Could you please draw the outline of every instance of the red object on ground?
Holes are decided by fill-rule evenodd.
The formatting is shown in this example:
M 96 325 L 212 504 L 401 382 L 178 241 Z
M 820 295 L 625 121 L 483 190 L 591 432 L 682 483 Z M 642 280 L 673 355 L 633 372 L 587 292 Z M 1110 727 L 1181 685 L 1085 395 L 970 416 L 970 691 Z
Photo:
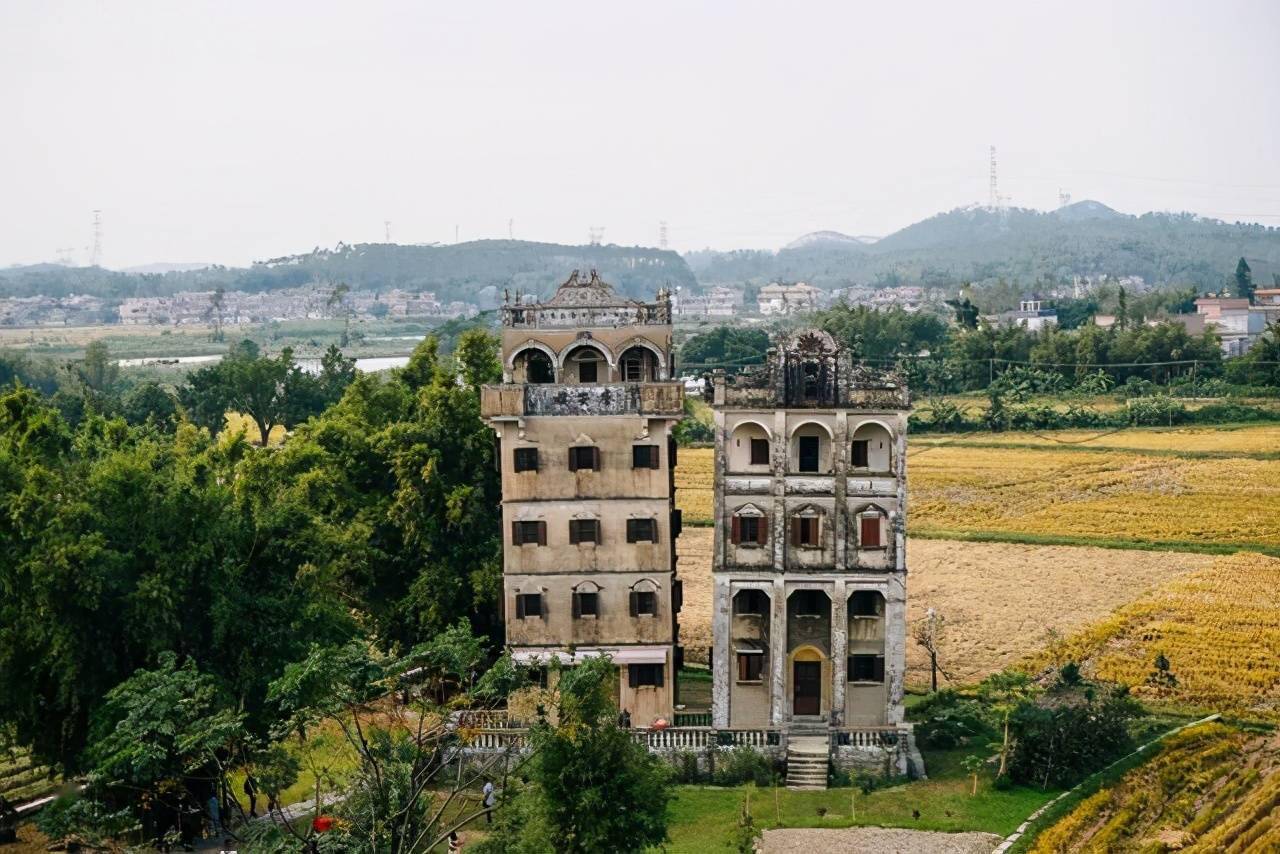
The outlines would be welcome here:
M 653 722 L 651 728 L 655 730 L 665 730 L 669 725 L 668 721 L 662 718 L 659 718 Z
M 318 833 L 322 833 L 330 831 L 333 827 L 334 819 L 328 816 L 318 816 L 313 819 L 312 826 L 313 830 Z

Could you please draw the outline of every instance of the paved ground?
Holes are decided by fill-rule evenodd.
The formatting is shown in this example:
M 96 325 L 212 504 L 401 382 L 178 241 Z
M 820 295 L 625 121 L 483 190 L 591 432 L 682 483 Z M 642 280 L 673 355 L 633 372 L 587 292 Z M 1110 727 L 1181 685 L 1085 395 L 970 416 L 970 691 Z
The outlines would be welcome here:
M 989 854 L 1003 839 L 999 836 L 982 832 L 948 833 L 889 828 L 866 827 L 838 829 L 785 829 L 764 831 L 759 850 L 765 854 L 813 854 L 818 851 L 827 854 Z

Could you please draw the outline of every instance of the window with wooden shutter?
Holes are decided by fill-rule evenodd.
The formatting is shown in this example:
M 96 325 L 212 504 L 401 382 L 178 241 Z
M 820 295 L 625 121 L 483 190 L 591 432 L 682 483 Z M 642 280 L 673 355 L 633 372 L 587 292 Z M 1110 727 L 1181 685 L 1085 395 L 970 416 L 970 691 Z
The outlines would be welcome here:
M 790 534 L 790 541 L 792 546 L 799 546 L 801 542 L 802 529 L 804 520 L 798 516 L 791 519 Z
M 644 468 L 655 469 L 659 468 L 659 459 L 660 461 L 659 449 L 657 445 L 633 445 L 633 468 Z
M 731 533 L 730 538 L 732 543 L 736 545 L 741 543 L 741 537 L 743 517 L 735 515 L 731 518 Z
M 647 687 L 662 687 L 664 683 L 664 664 L 649 663 L 651 664 L 628 664 L 628 683 L 630 688 Z
M 520 545 L 531 544 L 546 545 L 545 522 L 537 521 L 514 521 L 512 525 L 512 545 Z
M 882 518 L 876 514 L 860 516 L 860 547 L 865 548 L 878 548 L 883 547 L 881 534 Z
M 768 465 L 770 461 L 769 458 L 769 441 L 766 439 L 754 438 L 750 440 L 750 465 Z
M 542 601 L 542 597 L 540 593 L 532 594 L 517 594 L 517 618 L 521 619 L 532 618 L 540 618 L 543 614 Z
M 598 372 L 598 362 L 593 359 L 584 359 L 578 362 L 578 375 L 580 383 L 593 383 L 597 382 Z
M 594 618 L 599 616 L 599 597 L 597 591 L 581 591 L 573 593 L 573 617 L 578 618 Z
M 657 602 L 656 593 L 652 591 L 631 591 L 630 596 L 630 609 L 632 617 L 645 616 L 657 616 Z
M 805 547 L 820 547 L 819 517 L 795 517 L 793 521 L 793 544 Z
M 853 467 L 858 468 L 867 468 L 869 465 L 869 440 L 854 440 L 852 444 L 852 457 L 851 462 Z
M 593 446 L 575 446 L 569 448 L 569 471 L 586 470 L 600 470 L 600 453 L 598 448 Z
M 766 517 L 756 517 L 755 520 L 756 535 L 755 540 L 758 545 L 763 545 L 767 543 L 768 539 L 768 526 Z
M 538 467 L 538 448 L 516 448 L 514 451 L 514 469 L 517 472 L 532 471 L 537 471 Z
M 600 543 L 600 535 L 599 521 L 594 519 L 574 519 L 569 521 L 569 540 L 571 544 L 590 543 Z
M 628 543 L 645 542 L 657 542 L 656 523 L 655 519 L 627 519 L 627 539 Z
M 737 657 L 738 669 L 738 682 L 749 682 L 758 683 L 763 681 L 763 673 L 764 655 L 760 653 L 738 653 Z

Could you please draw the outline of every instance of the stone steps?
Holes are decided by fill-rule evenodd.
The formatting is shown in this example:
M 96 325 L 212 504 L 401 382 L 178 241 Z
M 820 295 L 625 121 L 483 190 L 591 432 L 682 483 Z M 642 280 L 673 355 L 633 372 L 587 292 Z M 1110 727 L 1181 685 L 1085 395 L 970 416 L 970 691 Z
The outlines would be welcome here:
M 789 789 L 827 789 L 828 777 L 829 749 L 827 735 L 801 735 L 793 730 L 788 739 L 786 768 L 787 772 L 786 784 Z

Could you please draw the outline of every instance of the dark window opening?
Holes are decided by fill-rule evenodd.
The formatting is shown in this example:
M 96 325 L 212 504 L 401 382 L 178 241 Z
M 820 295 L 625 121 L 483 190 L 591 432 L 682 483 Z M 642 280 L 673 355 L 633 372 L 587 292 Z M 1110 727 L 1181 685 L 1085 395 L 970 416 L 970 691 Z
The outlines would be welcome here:
M 852 595 L 849 605 L 851 615 L 859 617 L 879 617 L 881 612 L 880 608 L 881 596 L 874 591 L 857 591 Z
M 762 590 L 748 589 L 739 592 L 735 598 L 735 614 L 740 615 L 766 616 L 769 611 L 769 598 Z
M 883 546 L 881 534 L 881 517 L 877 515 L 860 516 L 860 544 L 862 548 L 879 548 Z
M 623 380 L 626 382 L 641 382 L 643 378 L 643 361 L 639 358 L 627 358 L 622 361 L 622 366 Z
M 816 547 L 820 545 L 819 517 L 795 517 L 792 521 L 792 530 L 793 544 L 800 546 Z
M 762 545 L 767 542 L 767 525 L 765 525 L 763 517 L 755 516 L 734 516 L 732 523 L 731 539 L 734 544 L 749 544 Z
M 823 614 L 826 597 L 822 591 L 816 590 L 801 590 L 793 594 L 795 602 L 795 612 L 797 616 L 819 616 Z
M 628 664 L 628 682 L 630 688 L 645 687 L 662 687 L 664 683 L 664 664 Z
M 818 374 L 819 370 L 817 363 L 811 362 L 807 362 L 802 365 L 803 381 L 803 392 L 805 400 L 817 400 L 819 388 Z
M 554 373 L 550 359 L 543 353 L 535 351 L 528 354 L 526 358 L 526 378 L 528 383 L 541 384 L 554 382 Z
M 536 667 L 530 667 L 527 672 L 527 678 L 530 685 L 542 690 L 546 690 L 548 686 L 548 675 L 549 669 L 545 666 L 538 666 Z
M 575 446 L 569 448 L 569 471 L 586 470 L 600 470 L 600 453 L 598 448 L 593 446 Z
M 537 471 L 538 467 L 538 448 L 516 448 L 514 451 L 514 469 L 517 472 L 532 471 Z
M 546 523 L 542 521 L 514 521 L 512 525 L 512 545 L 522 545 L 527 544 L 546 545 Z
M 631 616 L 657 616 L 657 600 L 656 593 L 652 591 L 632 591 L 630 595 Z
M 657 542 L 656 519 L 627 519 L 627 542 L 634 543 L 643 541 L 650 542 Z
M 518 594 L 516 598 L 516 614 L 518 619 L 534 618 L 543 616 L 542 597 L 541 593 L 534 593 L 532 594 Z
M 883 683 L 884 679 L 884 656 L 868 654 L 849 655 L 847 677 L 849 682 L 860 682 Z
M 869 440 L 854 440 L 852 444 L 852 465 L 856 468 L 867 468 L 869 465 Z
M 582 591 L 573 593 L 573 617 L 599 617 L 599 594 L 595 591 Z
M 816 436 L 800 436 L 798 442 L 799 457 L 797 469 L 801 472 L 819 472 L 819 457 L 820 439 Z
M 769 465 L 769 441 L 766 439 L 756 439 L 754 438 L 750 440 L 750 465 Z
M 578 372 L 579 382 L 584 383 L 596 383 L 598 376 L 598 362 L 593 359 L 585 359 L 578 362 Z
M 600 543 L 600 524 L 598 519 L 571 519 L 569 523 L 569 539 L 571 544 L 588 543 Z
M 759 653 L 739 653 L 737 657 L 738 671 L 738 682 L 763 682 L 763 675 L 764 655 Z
M 633 445 L 633 468 L 644 468 L 655 469 L 659 468 L 659 449 L 657 445 Z

